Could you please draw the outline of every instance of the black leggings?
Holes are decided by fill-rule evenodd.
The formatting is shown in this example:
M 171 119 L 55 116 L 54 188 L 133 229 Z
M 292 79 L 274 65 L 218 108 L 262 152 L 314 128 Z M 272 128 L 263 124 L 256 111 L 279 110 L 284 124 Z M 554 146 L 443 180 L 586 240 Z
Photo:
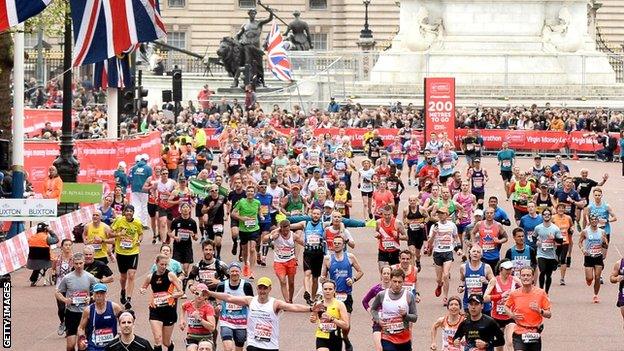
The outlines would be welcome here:
M 58 300 L 58 299 L 56 300 L 57 304 L 57 313 L 59 320 L 61 324 L 64 323 L 65 319 L 65 311 L 66 307 L 65 303 Z M 62 293 L 63 296 L 65 296 L 65 293 Z
M 30 277 L 30 282 L 35 283 L 37 282 L 40 276 L 45 276 L 45 273 L 47 269 L 41 269 L 37 270 L 33 270 Z
M 555 259 L 549 259 L 540 257 L 538 258 L 539 276 L 539 282 L 540 288 L 544 289 L 546 293 L 548 293 L 552 282 L 552 273 L 556 270 L 558 261 Z

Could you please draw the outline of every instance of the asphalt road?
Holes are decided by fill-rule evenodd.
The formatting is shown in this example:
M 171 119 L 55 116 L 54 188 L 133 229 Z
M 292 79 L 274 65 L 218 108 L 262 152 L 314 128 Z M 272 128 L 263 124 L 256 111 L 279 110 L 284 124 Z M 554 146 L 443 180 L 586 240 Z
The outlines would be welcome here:
M 567 273 L 566 286 L 559 286 L 559 271 L 554 273 L 550 297 L 552 301 L 552 319 L 546 321 L 543 336 L 543 349 L 548 351 L 571 350 L 623 350 L 622 318 L 615 304 L 617 293 L 616 286 L 607 282 L 601 290 L 602 303 L 592 304 L 593 291 L 585 285 L 579 249 L 575 247 L 571 270 Z M 13 275 L 12 302 L 12 350 L 63 350 L 65 343 L 64 338 L 56 335 L 58 323 L 52 287 L 30 287 L 28 281 L 30 271 L 22 270 Z M 371 286 L 378 282 L 376 255 L 376 242 L 370 228 L 352 230 L 357 244 L 354 252 L 362 263 L 365 273 L 364 278 L 355 285 L 351 335 L 355 350 L 372 350 L 370 317 L 361 306 L 361 299 Z M 605 199 L 620 217 L 613 227 L 612 243 L 610 248 L 605 270 L 609 272 L 624 250 L 624 240 L 621 235 L 624 218 L 621 210 L 624 206 L 624 182 L 621 176 L 621 165 L 613 163 L 600 163 L 592 161 L 567 161 L 574 175 L 578 175 L 581 168 L 590 168 L 590 177 L 599 180 L 606 171 L 611 177 L 606 186 Z M 434 297 L 435 279 L 433 265 L 430 257 L 423 257 L 423 271 L 418 276 L 422 300 L 418 307 L 418 320 L 413 329 L 414 350 L 429 350 L 431 324 L 446 312 L 441 300 Z M 308 313 L 300 314 L 285 313 L 281 317 L 280 350 L 314 350 L 314 326 L 308 322 Z M 152 341 L 147 318 L 147 297 L 135 294 L 133 305 L 138 314 L 136 333 Z M 482 163 L 492 177 L 487 187 L 487 195 L 495 194 L 504 200 L 503 185 L 497 171 L 496 161 L 492 158 L 485 158 Z M 142 280 L 159 247 L 145 240 L 141 248 L 138 281 Z M 452 269 L 451 293 L 455 292 L 458 285 L 459 265 L 456 261 Z M 302 294 L 302 272 L 298 272 L 295 302 L 303 303 Z M 360 192 L 354 192 L 355 216 L 363 216 Z M 256 269 L 256 277 L 267 275 L 277 284 L 272 267 Z M 177 351 L 183 349 L 183 334 L 177 327 L 174 336 Z M 223 252 L 225 261 L 229 262 L 234 258 L 230 256 L 231 240 L 225 240 Z M 117 281 L 111 284 L 109 296 L 118 302 L 119 285 Z M 533 162 L 529 159 L 520 159 L 519 164 L 527 170 Z M 415 193 L 415 188 L 409 188 L 403 199 L 402 206 L 406 205 L 408 195 Z M 511 204 L 502 200 L 501 205 L 511 214 Z M 278 285 L 273 287 L 272 296 L 281 296 Z M 195 258 L 199 258 L 199 244 L 196 243 Z M 462 159 L 459 168 L 465 170 L 465 163 Z M 553 160 L 543 160 L 550 165 Z M 509 243 L 503 249 L 503 253 L 509 247 Z M 609 273 L 604 273 L 606 279 Z

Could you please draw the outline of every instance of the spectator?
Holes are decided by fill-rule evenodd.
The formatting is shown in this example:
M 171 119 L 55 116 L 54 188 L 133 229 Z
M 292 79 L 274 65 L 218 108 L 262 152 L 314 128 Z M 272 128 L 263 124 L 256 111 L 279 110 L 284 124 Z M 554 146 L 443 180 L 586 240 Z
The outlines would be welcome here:
M 36 233 L 28 239 L 29 253 L 28 252 L 27 268 L 33 271 L 30 277 L 30 286 L 35 287 L 40 277 L 44 277 L 47 269 L 51 268 L 52 264 L 50 246 L 59 242 L 57 235 L 49 230 L 47 224 L 43 223 L 39 223 L 37 226 Z
M 60 199 L 63 188 L 63 182 L 59 175 L 57 170 L 55 166 L 49 166 L 49 172 L 48 177 L 44 179 L 42 193 L 44 199 L 55 199 L 60 204 Z
M 150 222 L 147 208 L 148 196 L 147 190 L 144 189 L 145 182 L 152 176 L 152 169 L 147 163 L 149 157 L 145 154 L 137 155 L 135 165 L 130 169 L 129 176 L 129 181 L 131 188 L 131 193 L 130 204 L 134 207 L 136 216 L 145 227 Z

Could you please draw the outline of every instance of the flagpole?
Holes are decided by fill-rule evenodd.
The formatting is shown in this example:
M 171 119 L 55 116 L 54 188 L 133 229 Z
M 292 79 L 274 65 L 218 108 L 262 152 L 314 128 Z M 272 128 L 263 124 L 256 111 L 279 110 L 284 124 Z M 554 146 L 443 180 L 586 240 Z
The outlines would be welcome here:
M 15 26 L 14 39 L 14 49 L 13 84 L 14 94 L 13 98 L 12 141 L 12 198 L 16 199 L 23 198 L 24 194 L 24 110 L 24 27 L 23 23 Z M 7 238 L 11 238 L 22 232 L 24 228 L 23 222 L 12 222 Z
M 108 139 L 118 139 L 118 97 L 118 87 L 108 87 L 107 90 L 107 135 Z
M 306 109 L 304 107 L 303 100 L 301 96 L 299 88 L 299 84 L 296 82 L 295 81 L 297 93 L 300 101 L 302 111 L 306 111 Z

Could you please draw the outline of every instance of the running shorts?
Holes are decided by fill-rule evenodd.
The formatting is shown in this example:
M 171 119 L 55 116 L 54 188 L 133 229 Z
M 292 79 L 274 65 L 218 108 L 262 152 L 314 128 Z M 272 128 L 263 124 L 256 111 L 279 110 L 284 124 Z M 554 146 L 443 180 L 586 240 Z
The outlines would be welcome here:
M 511 181 L 512 175 L 512 171 L 506 171 L 502 170 L 501 169 L 500 174 L 503 180 L 508 182 Z
M 569 244 L 562 244 L 556 247 L 556 255 L 558 259 L 560 265 L 562 264 L 566 264 L 567 253 L 568 253 L 569 248 Z
M 413 231 L 408 229 L 407 233 L 408 235 L 408 246 L 415 246 L 417 250 L 418 249 L 420 250 L 422 247 L 426 238 L 426 234 L 424 230 L 417 230 Z
M 236 347 L 244 347 L 247 337 L 247 329 L 233 329 L 228 327 L 220 326 L 220 333 L 222 341 L 233 340 Z
M 173 251 L 172 258 L 177 261 L 181 263 L 193 263 L 193 253 L 192 246 L 182 247 L 180 247 L 174 246 Z
M 296 259 L 292 259 L 286 262 L 274 262 L 274 265 L 273 263 L 275 274 L 279 277 L 290 276 L 294 276 L 296 273 L 297 261 Z
M 158 208 L 157 204 L 154 204 L 148 203 L 147 207 L 149 216 L 151 217 L 155 217 L 157 213 L 158 209 Z
M 379 250 L 378 251 L 378 262 L 386 262 L 390 265 L 394 265 L 399 263 L 400 251 L 398 250 L 391 252 L 387 252 Z
M 604 260 L 602 255 L 598 255 L 600 256 L 584 256 L 584 267 L 591 268 L 598 266 L 604 267 Z
M 250 241 L 257 241 L 260 237 L 260 231 L 248 232 L 244 232 L 240 231 L 239 234 L 240 244 L 243 245 L 247 244 Z
M 125 274 L 128 270 L 133 269 L 131 270 L 136 270 L 138 266 L 138 254 L 130 255 L 125 255 L 117 253 L 116 256 L 118 269 L 120 273 Z
M 400 344 L 395 344 L 390 341 L 382 339 L 381 341 L 382 349 L 384 351 L 412 351 L 412 345 L 411 341 L 406 342 L 408 343 Z
M 155 307 L 157 308 L 149 307 L 149 320 L 153 320 L 162 322 L 164 326 L 170 326 L 174 325 L 177 321 L 177 314 L 175 306 L 166 306 L 162 307 Z
M 536 342 L 527 343 L 523 342 L 522 337 L 523 336 L 515 333 L 514 333 L 512 338 L 513 348 L 514 350 L 523 351 L 541 351 L 541 338 L 535 341 Z
M 339 331 L 329 333 L 329 338 L 328 339 L 316 337 L 316 349 L 322 348 L 326 348 L 330 351 L 342 351 L 342 339 Z
M 318 278 L 321 274 L 324 257 L 323 251 L 311 251 L 305 252 L 304 250 L 303 259 L 303 267 L 304 271 L 311 271 L 314 278 Z
M 448 251 L 446 252 L 433 252 L 433 260 L 435 265 L 438 266 L 443 266 L 444 263 L 448 261 L 454 261 L 453 255 L 453 251 Z
M 66 309 L 65 312 L 65 317 L 64 321 L 66 329 L 66 336 L 76 336 L 77 334 L 77 330 L 79 326 L 82 315 L 82 313 L 80 312 L 73 312 Z

